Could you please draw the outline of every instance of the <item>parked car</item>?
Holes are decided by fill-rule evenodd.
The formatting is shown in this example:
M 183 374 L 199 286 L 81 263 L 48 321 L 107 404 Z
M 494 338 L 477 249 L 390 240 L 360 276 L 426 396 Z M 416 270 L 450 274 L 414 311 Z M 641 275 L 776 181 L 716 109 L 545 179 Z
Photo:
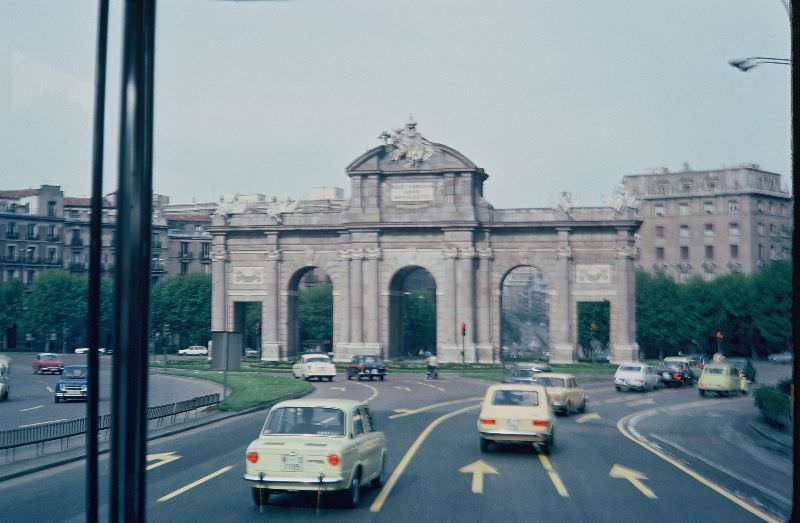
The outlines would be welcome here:
M 292 373 L 295 378 L 301 378 L 306 380 L 315 379 L 332 381 L 336 374 L 336 369 L 329 356 L 323 353 L 308 353 L 301 355 L 299 359 L 292 365 Z
M 775 353 L 768 355 L 768 361 L 773 363 L 786 364 L 791 364 L 793 361 L 793 353 L 789 351 L 785 351 L 781 352 Z
M 657 372 L 660 377 L 661 383 L 667 386 L 671 386 L 694 385 L 694 374 L 689 365 L 689 361 L 683 361 L 665 358 L 659 366 Z
M 88 396 L 88 365 L 66 365 L 61 376 L 55 387 L 55 393 L 54 402 L 58 403 L 72 399 L 87 400 Z
M 36 355 L 32 365 L 34 374 L 42 374 L 46 373 L 55 374 L 59 374 L 63 371 L 64 363 L 55 353 L 41 353 Z
M 709 393 L 714 392 L 720 395 L 728 396 L 732 394 L 746 394 L 748 389 L 748 380 L 740 375 L 738 369 L 727 362 L 716 362 L 710 363 L 704 367 L 703 372 L 698 383 L 698 391 L 701 397 Z
M 681 363 L 687 365 L 692 374 L 693 380 L 696 382 L 700 375 L 705 364 L 705 359 L 701 356 L 694 356 L 691 355 L 687 356 L 669 356 L 664 358 L 663 363 Z
M 81 348 L 76 348 L 74 351 L 75 354 L 88 354 L 90 350 L 90 348 L 86 347 L 79 347 Z M 103 347 L 99 347 L 98 349 L 98 353 L 101 354 L 110 354 L 114 351 L 112 351 Z
M 371 381 L 375 378 L 384 381 L 387 371 L 387 367 L 379 355 L 357 355 L 352 358 L 351 362 L 347 364 L 346 368 L 347 372 L 347 379 L 349 380 L 355 377 L 360 380 L 366 376 Z
M 193 356 L 202 355 L 208 355 L 208 351 L 207 347 L 203 346 L 191 346 L 184 349 L 177 350 L 179 355 L 195 355 Z
M 650 365 L 635 362 L 629 363 L 622 363 L 615 372 L 614 379 L 615 387 L 617 391 L 634 389 L 642 391 L 653 390 L 659 386 L 659 376 Z
M 359 503 L 361 487 L 368 482 L 376 489 L 382 485 L 386 468 L 387 445 L 385 435 L 376 429 L 368 405 L 359 401 L 339 399 L 308 398 L 281 402 L 271 409 L 259 437 L 247 446 L 244 479 L 251 484 L 252 499 L 257 506 L 267 505 L 271 493 L 282 491 L 338 491 L 348 506 L 354 507 Z
M 738 369 L 740 375 L 751 382 L 756 382 L 756 370 L 750 359 L 742 357 L 728 357 L 725 361 Z
M 0 356 L 0 401 L 7 400 L 10 392 L 10 377 L 11 363 L 10 359 L 4 356 Z
M 537 446 L 542 453 L 548 454 L 554 444 L 554 418 L 546 389 L 543 385 L 509 384 L 498 384 L 488 387 L 482 403 L 477 425 L 481 452 L 488 452 L 492 443 L 531 444 Z
M 529 362 L 525 363 L 514 363 L 511 367 L 506 382 L 511 383 L 524 383 L 531 384 L 535 383 L 535 376 L 542 372 L 549 372 L 552 368 L 546 363 L 540 363 Z
M 535 383 L 545 386 L 553 411 L 568 415 L 574 412 L 585 412 L 587 401 L 585 390 L 579 387 L 576 379 L 572 374 L 562 373 L 543 373 L 535 375 Z

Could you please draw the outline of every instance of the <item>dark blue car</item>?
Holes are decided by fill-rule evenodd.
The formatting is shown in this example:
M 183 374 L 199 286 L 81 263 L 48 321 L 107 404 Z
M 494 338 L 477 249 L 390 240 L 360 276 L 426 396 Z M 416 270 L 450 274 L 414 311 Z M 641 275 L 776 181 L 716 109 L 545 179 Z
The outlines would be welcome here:
M 88 396 L 88 365 L 68 365 L 63 368 L 61 376 L 55 387 L 55 403 L 72 399 L 83 400 L 87 400 Z

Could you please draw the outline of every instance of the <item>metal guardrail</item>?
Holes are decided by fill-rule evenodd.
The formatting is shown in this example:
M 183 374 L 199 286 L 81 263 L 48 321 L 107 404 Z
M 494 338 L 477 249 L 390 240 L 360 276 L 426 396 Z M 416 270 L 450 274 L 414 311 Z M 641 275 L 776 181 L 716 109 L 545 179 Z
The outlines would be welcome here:
M 41 444 L 51 441 L 80 435 L 86 433 L 87 417 L 63 422 L 51 423 L 15 429 L 0 431 L 0 451 L 28 445 Z M 217 393 L 170 404 L 148 407 L 147 420 L 158 420 L 158 425 L 162 424 L 165 418 L 172 417 L 218 403 L 220 395 Z M 98 417 L 98 430 L 108 430 L 111 425 L 111 413 Z

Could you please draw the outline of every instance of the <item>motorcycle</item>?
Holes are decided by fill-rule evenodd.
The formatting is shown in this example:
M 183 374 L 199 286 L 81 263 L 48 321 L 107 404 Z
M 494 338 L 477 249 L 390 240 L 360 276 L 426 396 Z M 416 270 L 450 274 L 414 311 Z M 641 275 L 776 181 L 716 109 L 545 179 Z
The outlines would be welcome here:
M 426 379 L 438 379 L 438 367 L 434 366 L 428 366 L 427 374 L 426 375 Z

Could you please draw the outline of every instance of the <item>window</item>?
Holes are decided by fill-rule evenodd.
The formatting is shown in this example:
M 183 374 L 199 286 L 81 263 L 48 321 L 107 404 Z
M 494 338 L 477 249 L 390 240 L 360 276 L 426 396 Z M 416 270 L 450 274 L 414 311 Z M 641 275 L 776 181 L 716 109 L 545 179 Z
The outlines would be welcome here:
M 704 226 L 704 236 L 711 237 L 715 236 L 714 235 L 714 228 L 712 223 L 706 223 Z
M 774 204 L 775 203 L 771 202 L 769 204 L 769 214 L 774 214 Z
M 686 192 L 691 192 L 693 188 L 693 186 L 692 182 L 686 181 L 688 182 L 682 182 L 682 184 L 681 186 L 683 191 Z
M 353 436 L 357 436 L 365 432 L 362 421 L 362 417 L 358 414 L 353 417 L 353 427 L 352 432 Z
M 679 215 L 684 216 L 688 215 L 690 214 L 689 205 L 688 203 L 680 203 L 679 206 Z
M 10 261 L 14 261 L 16 257 L 16 246 L 12 245 L 8 245 L 7 248 L 7 257 Z
M 690 237 L 690 230 L 688 225 L 680 225 L 679 232 L 680 237 L 686 237 L 686 238 Z
M 706 201 L 703 205 L 704 211 L 707 214 L 714 214 L 714 203 L 710 201 Z
M 180 265 L 180 274 L 182 275 L 186 275 L 188 272 L 188 263 L 186 262 L 181 262 Z
M 665 215 L 665 211 L 664 206 L 663 204 L 658 204 L 654 205 L 654 216 L 663 216 Z
M 189 251 L 189 243 L 187 242 L 181 242 L 180 245 L 180 256 L 184 256 L 188 255 Z
M 705 258 L 710 260 L 714 258 L 714 246 L 710 245 L 706 245 L 705 248 Z
M 359 407 L 358 410 L 363 426 L 364 432 L 366 433 L 371 432 L 374 430 L 372 418 L 368 408 L 364 407 Z
M 27 238 L 30 239 L 38 239 L 37 236 L 36 225 L 34 224 L 28 224 L 27 227 Z
M 729 224 L 729 228 L 728 232 L 730 236 L 739 236 L 740 232 L 739 226 L 737 222 L 732 222 L 730 223 Z
M 56 202 L 54 201 L 48 201 L 47 204 L 47 216 L 53 217 L 56 216 Z
M 36 258 L 36 246 L 32 246 L 27 248 L 26 259 L 26 261 L 30 262 L 34 262 Z
M 680 258 L 683 260 L 688 260 L 689 258 L 689 247 L 687 246 L 681 246 L 680 249 Z
M 660 183 L 656 185 L 655 192 L 659 194 L 666 194 L 668 191 L 668 184 L 664 183 Z
M 6 237 L 9 239 L 16 239 L 18 234 L 17 229 L 16 222 L 11 221 L 7 223 L 7 228 Z
M 730 200 L 729 199 L 728 204 L 729 213 L 738 213 L 740 210 L 739 204 L 738 200 Z
M 208 243 L 204 243 L 201 246 L 202 257 L 207 258 L 210 256 L 210 244 Z
M 765 233 L 765 227 L 763 223 L 758 223 L 757 228 L 758 234 L 760 235 L 764 235 Z
M 56 225 L 52 224 L 51 223 L 48 227 L 48 240 L 52 241 L 57 239 L 57 229 Z
M 664 247 L 656 247 L 655 250 L 655 256 L 657 260 L 663 260 L 664 258 Z
M 756 208 L 758 212 L 763 213 L 765 208 L 764 202 L 760 200 L 756 202 Z
M 35 270 L 27 270 L 26 273 L 25 284 L 29 285 L 33 282 L 35 274 Z
M 775 226 L 775 224 L 771 223 L 769 225 L 769 230 L 770 234 L 774 234 L 776 229 Z
M 738 259 L 739 255 L 739 251 L 738 246 L 737 244 L 731 244 L 730 247 L 730 257 L 733 259 Z
M 763 245 L 759 244 L 757 250 L 757 254 L 759 255 L 756 257 L 760 260 L 764 258 L 764 249 Z
M 664 226 L 659 225 L 655 227 L 655 237 L 660 238 L 664 238 Z

